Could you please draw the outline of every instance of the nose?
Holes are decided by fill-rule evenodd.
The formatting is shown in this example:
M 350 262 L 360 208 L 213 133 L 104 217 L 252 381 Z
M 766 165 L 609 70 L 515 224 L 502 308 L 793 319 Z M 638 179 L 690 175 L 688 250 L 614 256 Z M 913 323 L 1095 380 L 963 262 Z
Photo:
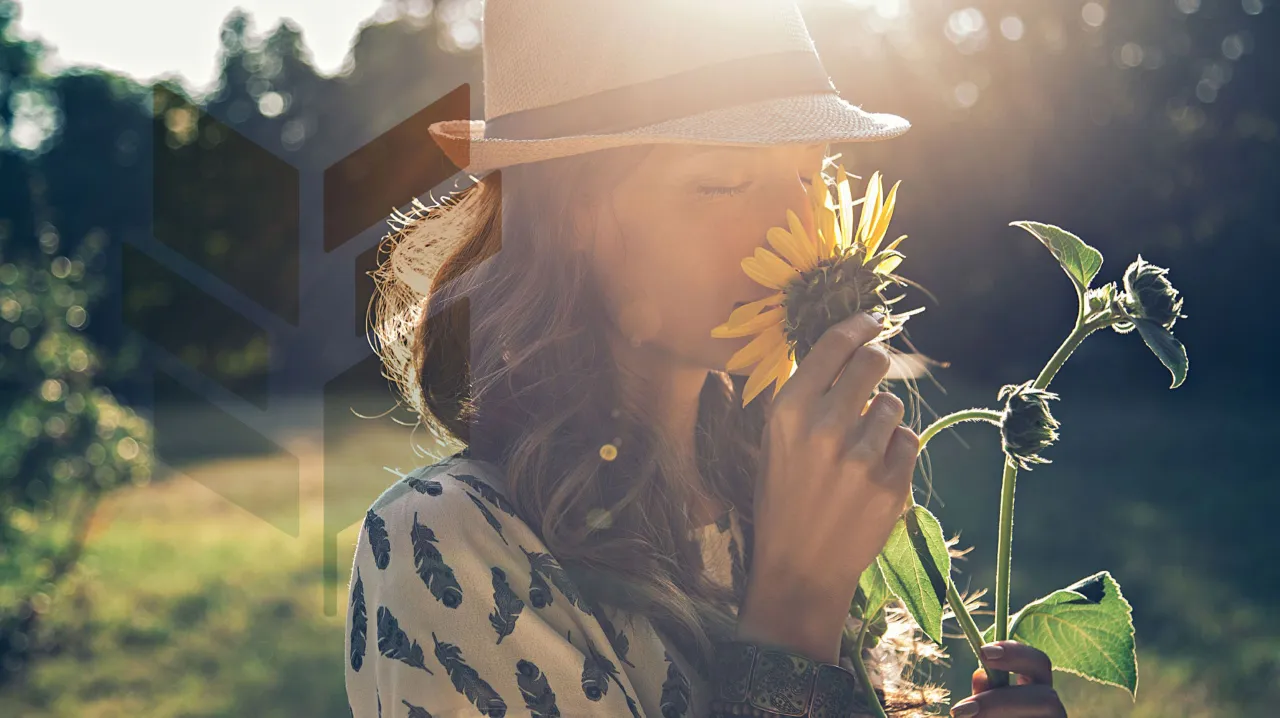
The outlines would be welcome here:
M 823 188 L 809 188 L 798 175 L 792 174 L 790 180 L 781 184 L 782 190 L 775 195 L 775 205 L 770 207 L 770 217 L 775 222 L 770 225 L 789 229 L 790 224 L 787 215 L 787 210 L 793 211 L 803 226 L 811 242 L 815 240 L 816 221 L 809 192 L 819 191 Z

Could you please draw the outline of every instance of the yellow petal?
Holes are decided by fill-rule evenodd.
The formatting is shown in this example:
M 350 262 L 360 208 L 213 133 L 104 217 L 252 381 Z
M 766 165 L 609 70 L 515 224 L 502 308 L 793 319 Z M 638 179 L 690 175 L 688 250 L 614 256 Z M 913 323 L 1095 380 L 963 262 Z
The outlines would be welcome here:
M 874 271 L 880 273 L 890 273 L 900 265 L 904 258 L 903 256 L 899 255 L 889 257 L 878 264 Z
M 877 170 L 869 180 L 861 212 L 857 236 L 858 241 L 865 245 L 870 231 L 874 225 L 879 205 L 880 174 Z
M 829 201 L 824 206 L 820 208 L 815 216 L 820 230 L 820 243 L 818 249 L 820 258 L 830 258 L 834 254 L 834 249 L 839 243 L 839 229 L 835 212 Z
M 773 227 L 766 232 L 766 240 L 771 247 L 794 267 L 804 270 L 812 267 L 817 262 L 812 245 L 807 240 L 800 240 L 780 227 Z
M 880 251 L 890 251 L 895 250 L 900 243 L 908 236 L 904 234 L 896 239 L 882 250 Z
M 824 197 L 829 197 L 829 191 L 820 169 L 812 175 L 807 191 L 813 211 L 815 215 L 824 201 Z
M 744 407 L 748 404 L 772 381 L 776 378 L 778 363 L 786 359 L 789 348 L 785 343 L 776 348 L 757 366 L 748 379 L 744 388 L 743 401 Z
M 785 342 L 785 336 L 780 325 L 776 325 L 766 329 L 744 347 L 735 353 L 727 362 L 725 370 L 731 372 L 737 371 L 758 362 L 776 349 L 778 345 Z
M 887 232 L 888 225 L 893 214 L 897 190 L 902 181 L 898 181 L 893 187 L 883 205 L 878 211 L 876 223 L 868 239 L 868 255 L 874 254 L 878 246 Z
M 783 293 L 776 293 L 762 299 L 747 303 L 733 310 L 729 318 L 723 326 L 730 327 L 734 327 L 744 323 L 753 318 L 768 305 L 779 303 L 783 297 Z
M 842 248 L 847 246 L 852 236 L 852 214 L 853 204 L 852 195 L 846 172 L 842 164 L 837 169 L 837 183 L 839 198 L 841 229 L 840 239 Z
M 802 271 L 806 271 L 813 268 L 816 265 L 817 259 L 816 249 L 817 243 L 810 238 L 806 229 L 794 211 L 787 209 L 787 216 L 791 235 L 805 244 L 809 251 L 807 257 L 808 261 L 805 265 L 795 264 L 796 268 Z
M 789 356 L 780 363 L 773 395 L 775 397 L 784 385 L 794 373 L 797 364 Z
M 712 336 L 716 338 L 735 338 L 755 334 L 771 326 L 779 324 L 783 321 L 786 315 L 786 309 L 779 307 L 761 313 L 742 324 L 731 326 L 725 323 L 712 329 Z
M 757 256 L 744 258 L 741 262 L 741 266 L 746 274 L 752 279 L 762 285 L 775 290 L 783 289 L 790 280 L 799 275 L 790 266 L 775 256 L 776 263 L 761 261 L 759 253 L 763 250 L 757 249 Z M 778 270 L 778 265 L 784 266 L 786 270 Z
M 799 276 L 798 268 L 792 266 L 771 252 L 763 248 L 757 247 L 753 257 L 760 265 L 766 274 L 785 283 L 792 281 Z

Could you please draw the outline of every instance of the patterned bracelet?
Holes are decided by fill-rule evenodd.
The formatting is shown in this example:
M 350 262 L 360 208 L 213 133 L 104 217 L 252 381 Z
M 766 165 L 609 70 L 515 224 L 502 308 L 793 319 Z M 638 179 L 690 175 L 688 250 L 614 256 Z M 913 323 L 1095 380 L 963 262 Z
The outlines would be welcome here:
M 739 641 L 717 642 L 714 679 L 715 686 L 711 706 L 712 716 L 754 716 L 764 718 L 779 716 L 818 718 L 852 718 L 867 709 L 860 694 L 858 677 L 840 665 L 820 662 L 775 647 Z

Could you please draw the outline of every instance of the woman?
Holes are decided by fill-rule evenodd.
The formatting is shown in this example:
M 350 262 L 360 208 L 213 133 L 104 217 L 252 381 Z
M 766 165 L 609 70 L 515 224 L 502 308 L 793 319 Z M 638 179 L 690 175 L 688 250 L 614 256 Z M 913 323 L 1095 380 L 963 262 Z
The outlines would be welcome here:
M 463 442 L 467 448 L 394 484 L 370 507 L 358 539 L 347 619 L 347 689 L 354 717 L 501 715 L 562 716 L 873 715 L 862 701 L 879 700 L 895 715 L 926 715 L 945 693 L 910 681 L 919 659 L 938 657 L 900 612 L 891 613 L 879 644 L 863 652 L 873 686 L 862 686 L 849 659 L 850 607 L 860 574 L 880 551 L 908 498 L 919 442 L 893 392 L 875 392 L 891 365 L 879 341 L 883 318 L 860 314 L 826 332 L 780 392 L 762 392 L 743 408 L 745 378 L 724 373 L 725 362 L 748 341 L 710 336 L 735 307 L 765 296 L 739 265 L 793 209 L 812 230 L 805 181 L 825 166 L 829 142 L 884 139 L 909 128 L 902 118 L 866 113 L 839 98 L 821 65 L 794 0 L 650 0 L 643 2 L 488 0 L 484 19 L 487 122 L 443 122 L 432 134 L 458 166 L 485 177 L 447 203 L 402 217 L 381 270 L 375 329 L 387 373 L 439 439 Z M 1045 653 L 1004 641 L 987 665 L 1019 673 L 1019 685 L 987 691 L 982 673 L 953 714 L 1017 718 L 1063 715 Z

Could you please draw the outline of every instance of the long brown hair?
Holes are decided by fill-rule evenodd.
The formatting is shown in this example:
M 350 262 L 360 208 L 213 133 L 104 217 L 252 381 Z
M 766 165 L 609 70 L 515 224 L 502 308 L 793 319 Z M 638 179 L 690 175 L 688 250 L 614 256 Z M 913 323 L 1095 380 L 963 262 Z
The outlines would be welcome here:
M 714 640 L 731 637 L 742 596 L 709 580 L 686 508 L 703 488 L 721 503 L 735 507 L 743 529 L 748 569 L 752 547 L 752 492 L 769 392 L 742 409 L 744 378 L 710 370 L 701 392 L 696 430 L 696 466 L 684 466 L 663 435 L 619 389 L 618 371 L 605 340 L 606 304 L 582 242 L 569 241 L 593 230 L 575 222 L 574 206 L 596 206 L 653 147 L 644 144 L 512 167 L 488 175 L 440 205 L 401 217 L 401 229 L 389 236 L 384 252 L 441 233 L 463 233 L 432 281 L 429 298 L 407 308 L 388 262 L 375 275 L 381 292 L 373 326 L 387 374 L 437 438 L 466 444 L 469 457 L 490 462 L 502 470 L 513 506 L 589 598 L 647 618 L 664 636 L 679 643 L 706 677 Z M 918 660 L 945 655 L 922 639 L 906 613 L 895 608 L 887 617 L 891 627 L 866 662 L 891 713 L 913 715 L 945 698 L 945 690 L 912 682 Z M 601 446 L 617 448 L 616 458 L 602 459 Z M 699 474 L 706 486 L 687 478 Z

